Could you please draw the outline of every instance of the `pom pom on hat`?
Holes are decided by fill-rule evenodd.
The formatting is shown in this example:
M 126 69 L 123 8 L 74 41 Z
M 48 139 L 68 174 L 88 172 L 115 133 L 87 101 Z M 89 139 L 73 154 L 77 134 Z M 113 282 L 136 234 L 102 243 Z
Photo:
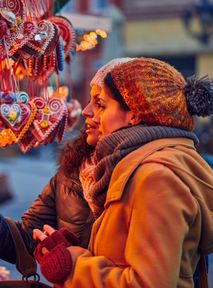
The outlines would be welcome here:
M 90 83 L 90 86 L 95 85 L 102 87 L 104 83 L 103 80 L 104 78 L 113 68 L 122 63 L 125 63 L 129 61 L 134 60 L 134 58 L 131 58 L 126 57 L 122 58 L 116 58 L 111 60 L 99 69 L 96 73 L 92 79 Z
M 200 79 L 199 80 L 196 76 L 192 76 L 187 79 L 187 81 L 184 91 L 185 89 L 185 98 L 186 96 L 188 110 L 191 115 L 195 115 L 204 117 L 213 114 L 213 81 L 206 76 Z

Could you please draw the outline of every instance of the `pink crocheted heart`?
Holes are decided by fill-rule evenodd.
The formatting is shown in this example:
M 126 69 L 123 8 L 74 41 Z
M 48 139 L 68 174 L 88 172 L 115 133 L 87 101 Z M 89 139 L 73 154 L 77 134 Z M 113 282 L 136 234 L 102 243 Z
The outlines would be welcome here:
M 45 52 L 52 39 L 53 39 L 55 30 L 53 24 L 49 21 L 45 20 L 41 20 L 37 25 L 38 25 L 38 27 L 33 39 L 33 40 L 27 42 L 27 43 L 24 47 L 29 49 L 28 52 L 30 52 L 30 50 L 39 56 L 43 55 Z
M 30 118 L 31 117 L 31 119 L 30 123 L 27 125 L 31 126 L 30 125 L 35 117 L 32 118 L 32 108 L 30 104 L 21 104 L 20 102 L 21 113 L 19 119 L 19 120 L 11 129 L 17 137 L 27 123 Z
M 9 56 L 12 56 L 16 51 L 24 46 L 28 41 L 32 40 L 32 39 L 35 34 L 37 30 L 37 25 L 35 22 L 31 21 L 25 21 L 23 25 L 22 31 L 18 34 L 15 40 L 15 41 L 12 46 L 8 52 Z
M 52 133 L 55 134 L 54 139 L 57 134 L 58 129 L 60 125 L 60 123 L 63 118 L 65 114 L 67 109 L 65 104 L 64 101 L 63 101 L 59 99 L 53 98 L 47 101 L 42 98 L 37 97 L 32 100 L 35 104 L 36 106 L 38 111 L 36 116 L 36 120 L 33 122 L 34 128 L 32 132 L 39 143 L 49 143 L 53 141 Z
M 60 36 L 62 37 L 63 41 L 63 46 L 65 58 L 68 54 L 69 55 L 71 49 L 75 47 L 76 43 L 76 38 L 75 31 L 70 21 L 66 18 L 62 16 L 53 16 L 49 19 L 58 26 L 60 30 Z
M 0 5 L 0 20 L 4 20 L 6 22 L 7 26 L 7 31 L 4 38 L 8 49 L 9 48 L 10 48 L 22 28 L 23 24 L 23 21 L 25 17 L 25 9 L 24 4 L 22 0 L 1 0 Z
M 15 135 L 18 140 L 20 140 L 28 130 L 34 119 L 36 114 L 36 108 L 34 104 L 30 104 L 30 103 L 26 104 L 18 103 L 20 104 L 15 103 L 11 105 L 9 105 L 5 104 L 1 105 L 1 115 L 4 122 L 7 127 L 10 128 Z

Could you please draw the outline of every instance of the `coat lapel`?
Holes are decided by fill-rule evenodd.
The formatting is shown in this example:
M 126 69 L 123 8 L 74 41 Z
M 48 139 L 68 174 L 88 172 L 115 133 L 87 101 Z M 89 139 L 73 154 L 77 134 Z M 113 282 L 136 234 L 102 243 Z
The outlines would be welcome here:
M 155 152 L 160 150 L 166 147 L 170 147 L 180 145 L 189 147 L 194 149 L 194 145 L 192 140 L 183 138 L 163 138 L 165 139 L 160 139 L 152 141 L 146 144 L 134 151 L 129 154 L 120 161 L 116 166 L 113 171 L 108 190 L 106 199 L 105 206 L 106 207 L 112 202 L 120 200 L 122 196 L 126 183 L 134 172 L 141 164 L 145 159 Z

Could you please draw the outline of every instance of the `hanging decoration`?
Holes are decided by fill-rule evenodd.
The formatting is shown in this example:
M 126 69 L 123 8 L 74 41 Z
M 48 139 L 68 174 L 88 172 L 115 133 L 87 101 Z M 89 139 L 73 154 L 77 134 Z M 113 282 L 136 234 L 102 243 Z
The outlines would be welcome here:
M 54 0 L 0 0 L 0 147 L 6 147 L 16 142 L 23 153 L 26 153 L 30 148 L 50 144 L 55 140 L 60 143 L 66 130 L 72 129 L 77 121 L 81 114 L 81 104 L 75 99 L 67 100 L 69 92 L 67 87 L 60 87 L 58 82 L 55 90 L 51 95 L 48 91 L 48 80 L 50 76 L 54 74 L 58 75 L 64 68 L 65 61 L 69 62 L 74 53 L 94 48 L 98 43 L 99 39 L 107 37 L 106 32 L 99 29 L 86 34 L 76 32 L 70 21 L 66 18 L 60 15 L 54 16 L 52 14 Z M 20 81 L 24 79 L 27 84 L 27 92 L 20 91 Z
M 23 25 L 23 21 L 25 17 L 25 13 L 24 4 L 22 0 L 9 0 L 11 1 L 2 0 L 0 3 L 0 59 L 4 58 L 6 55 L 8 49 L 9 49 L 16 39 Z
M 58 26 L 60 30 L 60 35 L 62 39 L 63 43 L 63 47 L 65 59 L 71 52 L 75 51 L 76 47 L 76 36 L 75 31 L 73 27 L 71 22 L 66 18 L 60 15 L 56 15 L 58 16 L 53 16 L 49 19 Z

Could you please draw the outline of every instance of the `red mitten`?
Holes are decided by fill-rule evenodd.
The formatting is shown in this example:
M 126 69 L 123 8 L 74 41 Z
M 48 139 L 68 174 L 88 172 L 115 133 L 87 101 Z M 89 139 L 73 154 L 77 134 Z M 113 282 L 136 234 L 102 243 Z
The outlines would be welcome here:
M 71 271 L 72 267 L 72 261 L 71 256 L 64 243 L 60 243 L 48 253 L 44 255 L 40 261 L 40 269 L 42 273 L 48 281 L 57 284 L 62 284 L 67 278 Z
M 66 247 L 73 245 L 78 245 L 78 240 L 76 236 L 71 232 L 64 228 L 59 229 L 61 230 L 57 230 L 50 236 L 49 236 L 42 241 L 38 244 L 34 251 L 34 256 L 36 260 L 40 263 L 42 258 L 44 257 L 44 254 L 42 252 L 42 248 L 46 248 L 49 251 L 53 250 L 58 244 L 64 244 L 65 248 Z

